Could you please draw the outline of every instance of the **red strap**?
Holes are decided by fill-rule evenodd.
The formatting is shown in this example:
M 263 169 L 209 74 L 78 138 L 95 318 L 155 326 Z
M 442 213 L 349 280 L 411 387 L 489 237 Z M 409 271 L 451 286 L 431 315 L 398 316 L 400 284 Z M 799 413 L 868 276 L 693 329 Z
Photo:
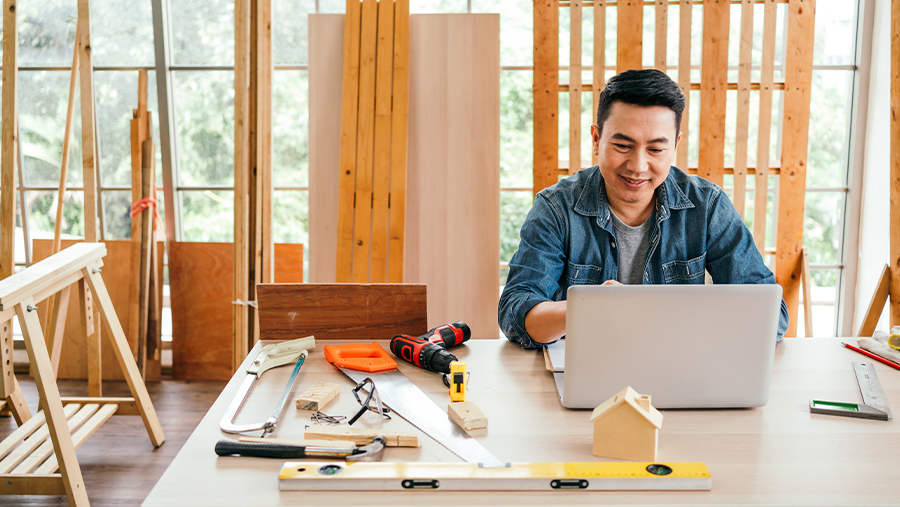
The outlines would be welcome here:
M 154 232 L 158 229 L 164 229 L 158 210 L 157 204 L 158 202 L 156 198 L 157 190 L 156 186 L 154 184 L 151 195 L 136 202 L 131 206 L 130 217 L 133 217 L 139 214 L 145 210 L 151 207 L 153 208 L 155 218 L 154 223 Z

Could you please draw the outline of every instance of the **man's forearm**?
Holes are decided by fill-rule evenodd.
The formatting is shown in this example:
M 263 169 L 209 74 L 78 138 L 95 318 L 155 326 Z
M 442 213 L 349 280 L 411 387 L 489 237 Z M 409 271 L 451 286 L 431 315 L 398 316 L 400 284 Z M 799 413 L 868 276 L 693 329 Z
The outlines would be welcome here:
M 526 331 L 533 341 L 539 343 L 548 343 L 559 339 L 565 334 L 566 318 L 566 301 L 545 301 L 533 307 L 528 313 L 525 318 L 525 325 Z

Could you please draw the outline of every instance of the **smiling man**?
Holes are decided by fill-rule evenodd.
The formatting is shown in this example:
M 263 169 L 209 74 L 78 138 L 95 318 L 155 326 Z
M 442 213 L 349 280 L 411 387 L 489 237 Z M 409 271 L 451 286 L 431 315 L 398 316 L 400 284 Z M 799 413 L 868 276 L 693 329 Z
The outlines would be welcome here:
M 514 254 L 498 311 L 499 323 L 507 338 L 529 349 L 557 341 L 565 333 L 566 291 L 571 285 L 594 284 L 704 284 L 707 270 L 716 284 L 776 283 L 754 244 L 753 239 L 730 200 L 718 186 L 672 166 L 681 136 L 680 123 L 686 99 L 676 83 L 660 70 L 629 70 L 610 79 L 600 96 L 596 124 L 591 126 L 592 147 L 599 163 L 539 192 L 521 230 L 519 250 Z M 783 300 L 777 338 L 781 339 L 788 326 L 787 309 Z

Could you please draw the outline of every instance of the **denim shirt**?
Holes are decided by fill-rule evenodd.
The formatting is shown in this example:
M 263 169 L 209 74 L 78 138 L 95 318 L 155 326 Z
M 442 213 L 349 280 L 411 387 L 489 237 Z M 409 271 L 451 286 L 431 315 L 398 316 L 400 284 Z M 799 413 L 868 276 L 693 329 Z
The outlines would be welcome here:
M 537 196 L 521 230 L 519 248 L 512 258 L 506 285 L 500 299 L 498 311 L 499 324 L 508 339 L 527 348 L 541 347 L 525 332 L 525 317 L 532 308 L 541 302 L 565 300 L 568 287 L 575 285 L 596 284 L 617 279 L 618 257 L 615 234 L 602 176 L 598 166 L 594 166 L 541 191 Z M 738 212 L 719 186 L 697 176 L 690 176 L 673 166 L 666 180 L 656 190 L 655 208 L 648 220 L 653 220 L 642 284 L 704 284 L 707 270 L 716 284 L 774 284 L 775 278 L 765 264 Z M 780 341 L 788 325 L 787 307 L 782 299 L 781 313 L 776 340 Z

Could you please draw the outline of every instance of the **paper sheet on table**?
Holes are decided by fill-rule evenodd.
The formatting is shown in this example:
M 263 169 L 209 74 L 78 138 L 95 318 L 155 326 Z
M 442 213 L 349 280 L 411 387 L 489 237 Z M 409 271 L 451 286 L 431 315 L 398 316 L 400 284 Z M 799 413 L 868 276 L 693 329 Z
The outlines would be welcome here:
M 565 340 L 560 340 L 550 345 L 544 347 L 543 351 L 547 370 L 553 372 L 564 372 L 565 356 Z

